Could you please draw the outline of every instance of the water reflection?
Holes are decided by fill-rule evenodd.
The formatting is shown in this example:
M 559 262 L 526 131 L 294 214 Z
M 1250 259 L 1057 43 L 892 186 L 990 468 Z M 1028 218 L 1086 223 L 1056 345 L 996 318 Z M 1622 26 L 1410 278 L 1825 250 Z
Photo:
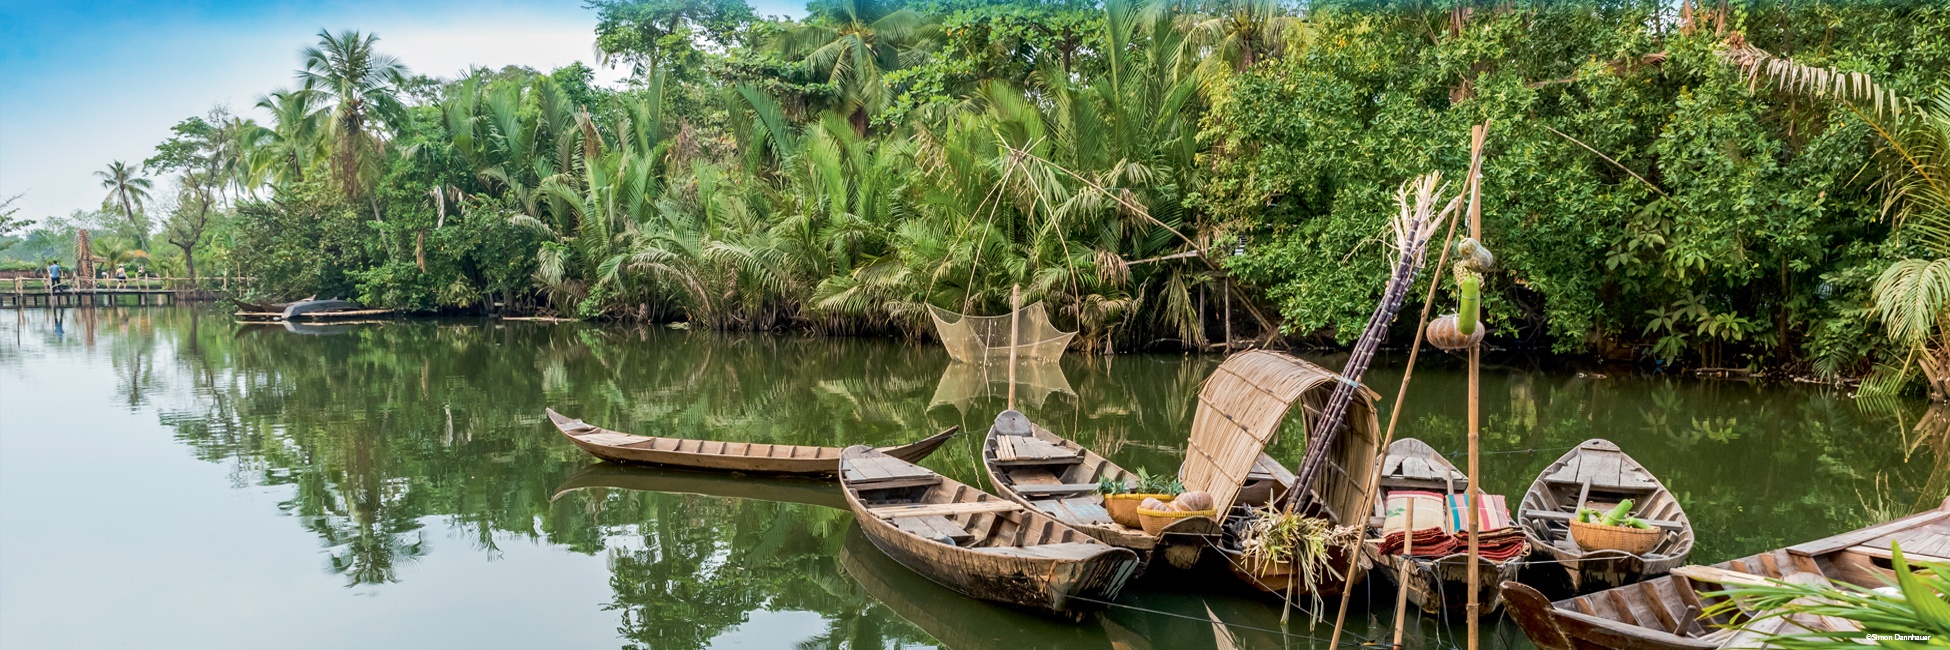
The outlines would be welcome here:
M 937 406 L 951 406 L 966 417 L 970 407 L 979 401 L 1007 400 L 1011 376 L 1008 364 L 972 364 L 955 361 L 949 363 L 943 372 L 929 405 L 931 409 Z M 1028 408 L 1041 409 L 1054 393 L 1074 399 L 1077 395 L 1057 362 L 1039 359 L 1016 362 L 1014 377 L 1019 402 Z
M 349 587 L 416 581 L 416 564 L 472 554 L 493 562 L 513 541 L 607 562 L 609 610 L 626 647 L 705 648 L 752 626 L 816 647 L 881 648 L 940 642 L 951 647 L 1213 647 L 1208 604 L 1247 647 L 1300 646 L 1326 631 L 1278 633 L 1279 608 L 1218 581 L 1134 591 L 1127 603 L 1079 625 L 1061 624 L 960 598 L 861 546 L 832 486 L 637 470 L 593 463 L 545 424 L 540 411 L 550 405 L 609 428 L 651 435 L 833 446 L 900 443 L 954 425 L 980 432 L 1002 407 L 1007 385 L 967 367 L 955 368 L 938 348 L 871 340 L 720 334 L 654 328 L 455 320 L 348 326 L 327 336 L 235 324 L 217 311 L 186 308 L 19 310 L 0 342 L 0 364 L 45 377 L 88 359 L 106 362 L 103 375 L 76 389 L 113 395 L 116 405 L 153 416 L 194 457 L 226 467 L 229 484 L 209 486 L 211 500 L 230 490 L 271 490 L 279 510 L 317 541 L 322 569 Z M 1651 378 L 1583 378 L 1519 367 L 1486 368 L 1482 384 L 1486 488 L 1515 496 L 1553 459 L 1585 438 L 1610 437 L 1678 492 L 1699 531 L 1695 562 L 1711 562 L 1837 532 L 1935 503 L 1950 491 L 1950 412 L 1906 400 L 1870 405 L 1821 389 Z M 1126 466 L 1166 473 L 1177 466 L 1197 387 L 1220 360 L 1196 356 L 1074 357 L 1020 374 L 1033 385 L 1017 395 L 1031 417 Z M 1453 452 L 1464 448 L 1464 379 L 1451 359 L 1434 356 L 1418 373 L 1400 432 Z M 981 486 L 974 436 L 962 436 L 924 463 L 959 480 Z M 761 612 L 807 612 L 821 622 L 811 627 L 752 623 Z M 1387 624 L 1386 593 L 1355 613 L 1358 631 Z M 1423 620 L 1414 633 L 1427 642 L 1452 642 L 1456 630 Z M 1383 358 L 1367 383 L 1392 390 L 1400 376 Z M 1287 434 L 1273 453 L 1292 460 L 1304 437 Z M 1496 626 L 1493 647 L 1521 647 L 1509 626 Z M 63 404 L 11 404 L 8 408 L 59 411 Z

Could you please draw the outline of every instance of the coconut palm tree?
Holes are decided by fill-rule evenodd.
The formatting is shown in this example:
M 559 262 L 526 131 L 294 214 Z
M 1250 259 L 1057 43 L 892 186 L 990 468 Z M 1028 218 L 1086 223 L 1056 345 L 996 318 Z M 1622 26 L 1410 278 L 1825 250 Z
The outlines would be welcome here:
M 1179 21 L 1187 37 L 1186 44 L 1196 49 L 1208 59 L 1225 63 L 1235 71 L 1243 71 L 1264 58 L 1278 55 L 1304 40 L 1307 35 L 1307 23 L 1299 17 L 1287 14 L 1276 0 L 1211 0 L 1196 13 L 1185 16 Z
M 278 90 L 259 97 L 255 105 L 272 115 L 272 125 L 264 136 L 253 140 L 255 146 L 249 147 L 250 175 L 255 183 L 267 182 L 277 186 L 299 182 L 320 158 L 324 115 L 319 109 L 319 94 L 302 90 Z
M 916 46 L 932 41 L 937 30 L 927 17 L 889 0 L 815 0 L 808 5 L 809 18 L 779 35 L 771 45 L 781 56 L 802 61 L 824 82 L 837 87 L 840 112 L 845 114 L 858 135 L 866 135 L 872 114 L 886 105 L 892 96 L 883 75 L 910 63 L 920 55 Z
M 1898 224 L 1897 235 L 1910 237 L 1930 253 L 1928 257 L 1894 261 L 1875 281 L 1873 311 L 1884 322 L 1889 339 L 1904 347 L 1925 373 L 1933 400 L 1950 400 L 1950 321 L 1950 88 L 1942 88 L 1918 102 L 1879 85 L 1866 73 L 1841 71 L 1778 58 L 1747 43 L 1736 33 L 1720 51 L 1721 58 L 1752 78 L 1770 80 L 1784 91 L 1836 101 L 1873 130 L 1882 143 L 1882 175 L 1876 182 L 1885 194 L 1885 211 Z M 1864 383 L 1860 394 L 1871 395 L 1896 391 L 1907 380 L 1908 360 L 1895 372 L 1879 372 Z
M 398 94 L 407 73 L 406 67 L 393 57 L 377 53 L 374 47 L 378 37 L 349 30 L 335 35 L 321 29 L 318 44 L 302 51 L 303 68 L 296 73 L 304 92 L 315 93 L 321 103 L 329 106 L 324 134 L 330 143 L 332 175 L 348 197 L 362 196 L 381 171 L 387 130 L 404 124 L 407 116 Z M 373 207 L 377 219 L 378 213 L 376 202 Z
M 137 215 L 137 210 L 150 198 L 148 192 L 154 187 L 151 180 L 141 177 L 138 170 L 121 161 L 115 161 L 103 170 L 94 173 L 109 191 L 103 202 L 104 211 L 120 207 L 134 234 L 137 248 L 147 250 L 147 226 Z

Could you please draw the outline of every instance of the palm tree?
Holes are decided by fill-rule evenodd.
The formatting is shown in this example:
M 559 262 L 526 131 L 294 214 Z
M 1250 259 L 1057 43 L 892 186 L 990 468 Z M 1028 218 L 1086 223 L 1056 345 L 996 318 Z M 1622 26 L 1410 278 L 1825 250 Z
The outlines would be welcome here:
M 1199 15 L 1186 17 L 1182 22 L 1187 36 L 1187 44 L 1199 49 L 1210 59 L 1230 64 L 1235 71 L 1243 71 L 1265 57 L 1275 56 L 1306 38 L 1307 23 L 1301 18 L 1285 14 L 1277 0 L 1212 0 Z
M 152 181 L 141 177 L 138 170 L 121 161 L 114 161 L 105 170 L 95 172 L 102 186 L 110 190 L 103 202 L 104 210 L 111 210 L 119 206 L 135 234 L 137 248 L 147 250 L 147 226 L 137 218 L 137 210 L 149 197 L 148 191 L 153 187 Z
M 322 138 L 324 113 L 319 110 L 318 93 L 301 90 L 279 90 L 260 97 L 254 105 L 271 113 L 273 126 L 249 148 L 250 172 L 253 182 L 267 182 L 280 186 L 299 181 L 318 159 Z
M 1778 58 L 1749 44 L 1736 33 L 1721 50 L 1719 55 L 1751 78 L 1768 78 L 1785 91 L 1833 99 L 1872 129 L 1882 142 L 1883 173 L 1877 184 L 1885 193 L 1885 209 L 1898 225 L 1897 234 L 1913 237 L 1931 257 L 1897 260 L 1880 274 L 1873 285 L 1874 313 L 1885 322 L 1888 338 L 1903 346 L 1924 372 L 1933 400 L 1950 400 L 1950 315 L 1950 88 L 1941 88 L 1921 102 L 1903 97 L 1873 81 L 1867 73 L 1838 71 Z M 1897 391 L 1907 379 L 1908 361 L 1896 372 L 1881 372 L 1864 382 L 1861 394 L 1877 394 Z
M 871 115 L 889 102 L 891 94 L 883 77 L 885 73 L 911 63 L 919 54 L 915 46 L 931 41 L 937 28 L 924 16 L 887 0 L 815 0 L 807 5 L 810 14 L 806 20 L 782 33 L 773 44 L 778 53 L 789 59 L 798 59 L 838 90 L 841 112 L 846 115 L 857 134 L 865 136 Z
M 397 95 L 408 71 L 395 57 L 379 54 L 373 49 L 378 37 L 349 30 L 336 35 L 321 29 L 317 46 L 307 48 L 302 52 L 303 68 L 296 74 L 304 92 L 316 94 L 320 102 L 330 106 L 324 134 L 330 141 L 332 173 L 348 197 L 363 195 L 378 175 L 383 159 L 386 128 L 401 126 L 408 117 Z M 376 202 L 373 207 L 377 219 L 378 213 Z

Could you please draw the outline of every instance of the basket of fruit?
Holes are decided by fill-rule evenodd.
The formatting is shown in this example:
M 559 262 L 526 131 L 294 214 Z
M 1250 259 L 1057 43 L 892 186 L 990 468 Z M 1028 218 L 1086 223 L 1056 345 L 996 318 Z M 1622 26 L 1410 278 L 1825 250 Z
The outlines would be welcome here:
M 1629 514 L 1633 505 L 1632 499 L 1625 499 L 1607 512 L 1602 513 L 1594 509 L 1580 508 L 1570 523 L 1572 537 L 1579 547 L 1587 551 L 1614 550 L 1637 555 L 1642 555 L 1656 548 L 1663 537 L 1663 533 L 1640 519 Z
M 1113 522 L 1130 529 L 1142 528 L 1142 524 L 1137 511 L 1146 500 L 1170 501 L 1183 490 L 1182 485 L 1174 478 L 1167 476 L 1153 476 L 1140 468 L 1129 481 L 1106 478 L 1099 482 L 1098 491 L 1103 495 L 1105 508 Z
M 1145 533 L 1154 536 L 1161 534 L 1164 529 L 1185 518 L 1197 516 L 1213 517 L 1217 514 L 1210 494 L 1200 491 L 1193 491 L 1179 494 L 1168 502 L 1157 498 L 1144 499 L 1136 510 L 1141 526 Z

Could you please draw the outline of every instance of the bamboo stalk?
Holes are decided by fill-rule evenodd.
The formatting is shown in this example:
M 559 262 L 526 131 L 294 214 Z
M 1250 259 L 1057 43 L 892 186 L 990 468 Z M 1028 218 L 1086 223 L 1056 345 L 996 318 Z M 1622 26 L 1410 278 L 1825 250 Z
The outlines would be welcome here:
M 1470 347 L 1468 358 L 1468 490 L 1466 498 L 1468 539 L 1467 650 L 1479 650 L 1480 616 L 1479 588 L 1481 580 L 1479 562 L 1480 555 L 1479 540 L 1481 497 L 1479 409 L 1480 381 L 1480 343 Z M 1471 236 L 1480 242 L 1482 238 L 1480 189 L 1481 157 L 1489 121 L 1472 128 L 1472 162 L 1469 183 L 1470 197 L 1468 212 Z
M 1440 278 L 1432 280 L 1425 297 L 1402 380 L 1399 386 L 1384 437 L 1379 443 L 1361 504 L 1352 516 L 1364 517 L 1374 509 L 1374 501 L 1378 498 L 1380 475 L 1386 459 L 1386 453 L 1394 438 L 1403 408 L 1408 388 L 1419 357 L 1419 350 L 1424 341 L 1428 321 L 1432 310 L 1436 290 Z M 1330 642 L 1329 648 L 1337 648 L 1351 600 L 1352 588 L 1344 589 Z M 1456 234 L 1459 220 L 1451 220 L 1436 267 L 1438 271 L 1446 265 L 1448 254 Z M 1357 536 L 1350 544 L 1348 567 L 1344 574 L 1351 580 L 1360 555 L 1361 536 Z M 1398 613 L 1397 632 L 1397 645 L 1399 640 L 1400 617 Z M 1365 523 L 1356 523 L 1364 527 Z
M 1016 388 L 1017 370 L 1016 366 L 1019 340 L 1020 296 L 1020 286 L 1015 284 L 1012 288 L 1011 305 L 1011 328 L 1008 377 L 1009 383 L 1007 395 L 1008 409 L 1013 411 L 1016 407 Z
M 1397 597 L 1395 604 L 1396 609 L 1392 642 L 1393 648 L 1401 649 L 1404 632 L 1408 589 L 1407 570 L 1399 572 Z M 1408 562 L 1413 551 L 1415 506 L 1411 505 L 1407 509 L 1404 547 L 1401 556 L 1403 562 Z M 1330 643 L 1330 650 L 1336 646 Z M 1384 538 L 1385 536 L 1385 519 L 1384 521 Z

